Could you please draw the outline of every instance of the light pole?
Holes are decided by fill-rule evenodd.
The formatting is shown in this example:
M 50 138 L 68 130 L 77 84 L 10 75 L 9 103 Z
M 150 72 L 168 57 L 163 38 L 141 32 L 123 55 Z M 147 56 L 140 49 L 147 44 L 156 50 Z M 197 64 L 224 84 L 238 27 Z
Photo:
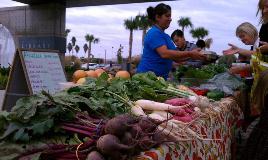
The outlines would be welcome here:
M 114 47 L 112 45 L 112 55 L 109 57 L 112 58 L 113 56 L 113 51 Z
M 104 62 L 106 65 L 106 50 L 105 48 L 105 53 Z

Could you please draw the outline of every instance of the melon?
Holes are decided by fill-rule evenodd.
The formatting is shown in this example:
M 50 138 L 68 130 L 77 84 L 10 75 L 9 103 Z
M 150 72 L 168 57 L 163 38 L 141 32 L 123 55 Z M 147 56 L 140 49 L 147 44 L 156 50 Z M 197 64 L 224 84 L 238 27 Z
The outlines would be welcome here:
M 122 71 L 118 71 L 115 76 L 116 77 L 118 77 L 128 79 L 130 78 L 130 75 L 128 71 L 126 71 L 120 70 Z
M 96 78 L 98 77 L 97 73 L 93 70 L 88 70 L 90 71 L 86 71 L 87 75 L 87 77 Z
M 81 78 L 83 78 L 87 76 L 87 73 L 83 70 L 78 70 L 73 73 L 73 77 L 72 77 L 74 82 L 76 82 Z
M 104 71 L 105 73 L 105 70 L 101 69 L 96 69 L 95 71 L 97 75 L 98 78 Z
M 86 80 L 86 78 L 81 78 L 75 83 L 77 84 L 81 84 L 79 85 L 84 84 L 85 84 Z

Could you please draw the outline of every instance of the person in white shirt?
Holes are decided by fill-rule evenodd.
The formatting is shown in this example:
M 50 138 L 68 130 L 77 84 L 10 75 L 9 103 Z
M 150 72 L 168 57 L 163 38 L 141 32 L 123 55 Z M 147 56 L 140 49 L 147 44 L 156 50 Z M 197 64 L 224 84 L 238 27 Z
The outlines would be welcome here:
M 251 49 L 249 50 L 240 48 L 232 44 L 230 44 L 228 45 L 232 47 L 227 50 L 224 50 L 223 53 L 224 55 L 239 54 L 238 61 L 243 63 L 247 63 L 249 65 L 239 66 L 234 66 L 228 71 L 233 74 L 237 74 L 243 70 L 247 70 L 250 72 L 251 72 L 251 68 L 249 64 L 250 63 L 251 55 L 254 53 L 261 43 L 259 40 L 259 37 L 258 32 L 255 26 L 248 22 L 244 22 L 237 27 L 236 32 L 236 36 L 239 37 L 242 42 L 246 45 L 251 45 Z
M 227 55 L 234 54 L 239 54 L 239 56 L 238 58 L 239 62 L 244 62 L 249 63 L 251 56 L 256 50 L 257 47 L 259 47 L 259 39 L 258 32 L 255 26 L 248 22 L 244 22 L 237 27 L 236 32 L 236 36 L 246 45 L 251 45 L 251 49 L 250 50 L 244 49 L 238 47 L 233 44 L 227 44 L 232 47 L 231 48 L 223 51 L 223 54 Z

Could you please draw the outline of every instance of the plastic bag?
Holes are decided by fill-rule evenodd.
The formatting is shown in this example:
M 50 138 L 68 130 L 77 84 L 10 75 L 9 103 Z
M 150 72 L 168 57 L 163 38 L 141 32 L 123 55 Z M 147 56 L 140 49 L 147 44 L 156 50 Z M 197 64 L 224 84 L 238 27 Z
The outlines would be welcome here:
M 227 72 L 223 72 L 225 73 L 221 73 L 216 75 L 211 79 L 207 81 L 209 82 L 201 85 L 200 84 L 200 88 L 204 89 L 213 90 L 218 90 L 222 91 L 226 94 L 229 95 L 233 95 L 234 91 L 240 88 L 245 86 L 245 84 L 242 80 L 242 79 Z

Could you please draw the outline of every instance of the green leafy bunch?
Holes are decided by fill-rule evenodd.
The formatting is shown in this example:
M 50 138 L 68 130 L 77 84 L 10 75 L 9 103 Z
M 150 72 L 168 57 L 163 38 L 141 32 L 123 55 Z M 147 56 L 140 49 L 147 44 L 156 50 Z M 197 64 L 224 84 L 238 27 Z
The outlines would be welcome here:
M 87 106 L 90 104 L 88 99 L 78 95 L 74 95 L 63 92 L 58 93 L 52 96 L 45 92 L 40 93 L 42 94 L 34 95 L 29 97 L 25 97 L 18 100 L 16 104 L 9 113 L 3 112 L 6 115 L 0 115 L 0 133 L 1 135 L 0 140 L 9 139 L 15 141 L 29 142 L 32 138 L 36 138 L 40 137 L 49 133 L 53 135 L 53 133 L 57 132 L 57 124 L 62 121 L 67 121 L 72 120 L 77 112 L 82 111 L 78 106 L 82 104 Z

